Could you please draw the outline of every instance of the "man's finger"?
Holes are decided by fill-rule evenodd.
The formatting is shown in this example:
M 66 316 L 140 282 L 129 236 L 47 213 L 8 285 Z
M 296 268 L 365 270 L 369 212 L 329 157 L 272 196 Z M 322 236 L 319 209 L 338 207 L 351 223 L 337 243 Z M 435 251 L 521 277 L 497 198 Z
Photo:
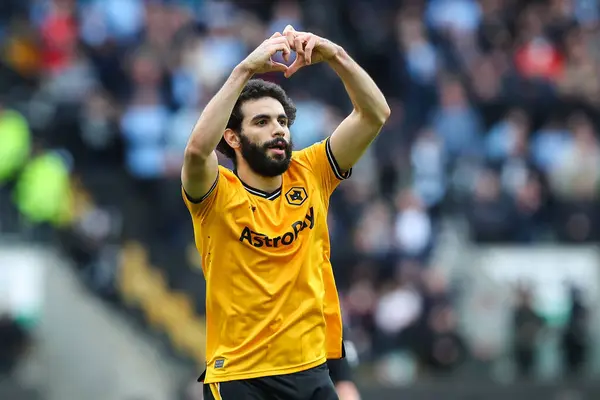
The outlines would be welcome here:
M 288 46 L 284 46 L 284 48 L 282 51 L 282 56 L 284 60 L 286 63 L 289 62 L 289 58 L 291 53 L 290 47 Z
M 288 63 L 289 61 L 290 56 L 292 48 L 288 40 L 285 36 L 282 36 L 284 47 L 284 49 L 280 51 L 282 51 L 282 56 L 285 62 Z
M 308 64 L 312 64 L 312 54 L 313 50 L 317 44 L 318 43 L 318 39 L 316 36 L 312 35 L 309 39 L 305 47 L 304 48 L 304 55 Z
M 281 51 L 283 59 L 287 61 L 288 60 L 291 53 L 291 49 L 286 40 L 282 40 L 284 41 L 278 43 L 274 43 L 269 49 L 269 52 L 271 56 L 272 56 L 279 51 Z
M 280 71 L 286 73 L 287 73 L 288 67 L 282 63 L 276 62 L 271 59 L 270 62 L 270 67 L 271 71 Z
M 291 26 L 292 25 L 288 25 L 284 30 L 283 33 L 290 47 L 297 52 L 298 50 L 295 46 L 295 36 L 296 36 L 295 32 Z M 286 62 L 288 61 L 287 59 Z
M 274 36 L 266 40 L 266 43 L 271 44 L 275 44 L 288 43 L 288 41 L 286 37 L 279 34 L 279 36 Z
M 288 67 L 286 72 L 285 73 L 285 77 L 288 78 L 291 76 L 306 64 L 303 57 L 297 57 L 293 63 Z
M 289 57 L 291 51 L 288 42 L 287 38 L 279 32 L 275 32 L 270 38 L 266 40 L 265 45 L 267 45 L 271 55 L 278 51 L 282 51 L 283 58 Z M 287 48 L 285 50 L 280 47 L 283 44 L 287 45 Z
M 287 35 L 288 33 L 289 32 L 293 32 L 291 33 L 295 32 L 295 30 L 292 25 L 289 25 L 289 24 L 284 28 L 283 33 L 283 35 Z
M 294 38 L 293 44 L 293 48 L 294 48 L 296 52 L 298 57 L 300 57 L 304 58 L 304 52 L 305 54 L 303 40 L 297 34 Z
M 268 48 L 271 54 L 273 54 L 279 51 L 286 52 L 288 53 L 291 52 L 291 48 L 287 42 L 286 40 L 278 41 L 279 42 L 273 42 Z
M 292 50 L 296 51 L 296 49 L 294 43 L 294 37 L 290 35 L 286 35 L 285 37 L 288 44 Z

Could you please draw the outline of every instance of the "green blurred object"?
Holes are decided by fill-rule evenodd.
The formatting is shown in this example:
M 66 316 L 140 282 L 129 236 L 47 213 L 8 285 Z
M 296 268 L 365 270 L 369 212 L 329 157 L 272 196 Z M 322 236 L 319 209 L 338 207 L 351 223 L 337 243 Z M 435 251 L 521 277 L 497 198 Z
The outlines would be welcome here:
M 25 314 L 26 313 L 17 314 L 15 318 L 16 322 L 24 329 L 28 331 L 35 329 L 40 319 L 40 315 L 29 312 L 31 313 Z
M 61 225 L 67 221 L 70 208 L 71 192 L 69 171 L 65 162 L 59 155 L 52 152 L 48 152 L 33 159 L 26 165 L 17 183 L 15 191 L 15 201 L 20 212 L 32 223 L 49 223 L 55 225 Z
M 28 124 L 26 120 L 20 113 L 10 110 L 0 111 L 0 185 L 14 176 L 17 171 L 25 164 L 30 154 L 31 146 L 31 136 Z

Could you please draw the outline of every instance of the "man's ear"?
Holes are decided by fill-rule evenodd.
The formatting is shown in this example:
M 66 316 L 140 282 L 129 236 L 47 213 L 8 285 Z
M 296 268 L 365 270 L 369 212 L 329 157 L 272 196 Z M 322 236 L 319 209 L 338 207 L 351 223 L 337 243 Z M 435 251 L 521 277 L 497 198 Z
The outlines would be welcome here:
M 239 148 L 241 146 L 240 139 L 239 135 L 234 131 L 231 129 L 226 129 L 223 136 L 228 145 L 232 148 L 235 149 Z

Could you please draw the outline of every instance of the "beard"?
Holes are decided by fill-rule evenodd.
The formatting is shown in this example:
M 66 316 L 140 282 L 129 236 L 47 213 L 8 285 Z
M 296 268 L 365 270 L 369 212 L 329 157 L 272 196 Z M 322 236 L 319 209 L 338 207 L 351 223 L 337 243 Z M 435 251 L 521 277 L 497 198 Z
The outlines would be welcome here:
M 259 175 L 266 177 L 274 177 L 283 174 L 289 167 L 291 161 L 293 146 L 291 138 L 289 144 L 284 138 L 276 138 L 264 143 L 257 143 L 251 142 L 247 136 L 242 133 L 240 136 L 241 150 L 242 156 L 252 170 Z M 275 154 L 271 157 L 268 153 L 269 149 L 275 146 L 279 146 L 284 149 L 284 154 Z

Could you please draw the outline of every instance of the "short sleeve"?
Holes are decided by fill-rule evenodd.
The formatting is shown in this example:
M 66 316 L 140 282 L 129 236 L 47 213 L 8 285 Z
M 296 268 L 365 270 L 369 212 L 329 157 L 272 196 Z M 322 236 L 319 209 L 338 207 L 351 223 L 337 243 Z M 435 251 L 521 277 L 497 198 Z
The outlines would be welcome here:
M 220 192 L 222 191 L 221 186 L 223 186 L 223 175 L 220 170 L 214 183 L 205 195 L 198 199 L 194 199 L 190 197 L 183 187 L 181 187 L 183 200 L 193 218 L 197 218 L 203 220 L 215 206 Z
M 318 180 L 327 195 L 331 195 L 340 182 L 350 177 L 352 173 L 352 169 L 345 171 L 341 170 L 331 151 L 329 137 L 327 139 L 298 152 L 296 156 L 299 162 L 306 165 L 313 173 Z

